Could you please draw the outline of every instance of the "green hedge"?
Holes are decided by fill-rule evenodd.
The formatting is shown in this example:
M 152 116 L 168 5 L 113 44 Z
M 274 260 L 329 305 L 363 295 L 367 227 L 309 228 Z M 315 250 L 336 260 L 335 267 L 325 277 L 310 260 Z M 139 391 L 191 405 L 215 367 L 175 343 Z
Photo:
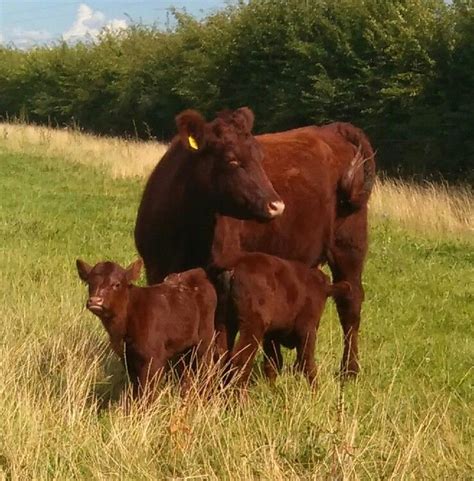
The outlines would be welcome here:
M 286 129 L 312 123 L 345 120 L 358 124 L 368 131 L 378 152 L 379 164 L 388 172 L 427 177 L 440 175 L 453 180 L 473 180 L 474 139 L 474 5 L 472 0 L 455 1 L 449 5 L 441 0 L 255 0 L 236 4 L 201 20 L 175 12 L 176 26 L 168 30 L 136 25 L 119 35 L 103 34 L 96 43 L 69 45 L 63 43 L 24 52 L 9 47 L 0 49 L 0 116 L 19 116 L 33 122 L 61 125 L 73 123 L 96 133 L 148 136 L 166 140 L 174 131 L 174 115 L 184 108 L 195 107 L 210 117 L 223 108 L 249 105 L 256 113 L 256 130 L 262 132 Z

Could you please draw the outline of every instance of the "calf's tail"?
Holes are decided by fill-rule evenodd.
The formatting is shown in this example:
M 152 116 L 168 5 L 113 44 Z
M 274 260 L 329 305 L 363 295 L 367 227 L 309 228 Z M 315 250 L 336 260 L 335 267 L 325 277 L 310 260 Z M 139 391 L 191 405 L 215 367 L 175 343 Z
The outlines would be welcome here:
M 328 286 L 328 291 L 327 293 L 329 297 L 333 297 L 335 299 L 348 296 L 352 290 L 351 284 L 349 282 L 345 281 L 341 281 L 335 283 Z

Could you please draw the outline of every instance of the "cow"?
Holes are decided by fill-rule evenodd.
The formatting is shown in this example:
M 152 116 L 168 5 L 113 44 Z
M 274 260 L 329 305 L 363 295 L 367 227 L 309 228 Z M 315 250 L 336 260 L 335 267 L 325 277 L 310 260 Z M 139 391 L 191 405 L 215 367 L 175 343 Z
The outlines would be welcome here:
M 170 363 L 177 363 L 183 372 L 181 389 L 184 395 L 190 386 L 189 370 L 190 366 L 185 364 L 194 359 L 206 369 L 211 362 L 214 331 L 214 319 L 217 300 L 215 290 L 203 269 L 199 268 L 168 276 L 164 282 L 150 287 L 138 287 L 131 283 L 139 277 L 142 261 L 138 260 L 125 269 L 114 262 L 104 261 L 92 266 L 79 259 L 76 262 L 79 277 L 88 285 L 89 295 L 86 306 L 94 314 L 99 317 L 109 336 L 112 349 L 124 362 L 131 380 L 133 396 L 137 398 L 146 393 L 148 398 L 153 397 L 154 387 L 168 368 Z
M 210 256 L 217 214 L 232 216 L 241 219 L 270 220 L 282 214 L 285 206 L 280 197 L 273 188 L 261 165 L 264 150 L 251 134 L 254 118 L 249 108 L 240 108 L 226 118 L 218 117 L 208 124 L 197 111 L 187 110 L 178 115 L 176 119 L 178 134 L 172 141 L 169 148 L 151 174 L 145 187 L 138 212 L 135 230 L 135 241 L 137 249 L 145 264 L 147 280 L 149 284 L 160 282 L 166 275 L 196 267 L 206 267 Z
M 347 281 L 352 287 L 351 294 L 335 299 L 344 335 L 344 347 L 340 373 L 345 377 L 355 376 L 359 372 L 358 341 L 361 308 L 364 297 L 362 273 L 368 245 L 367 204 L 375 179 L 375 163 L 374 152 L 364 132 L 350 123 L 334 123 L 322 126 L 309 126 L 282 132 L 252 136 L 253 114 L 248 108 L 220 113 L 214 121 L 207 123 L 197 112 L 192 112 L 193 124 L 186 124 L 186 117 L 177 116 L 178 135 L 173 141 L 170 149 L 151 174 L 140 204 L 135 231 L 136 246 L 145 263 L 149 283 L 158 282 L 169 273 L 198 266 L 227 269 L 241 252 L 261 252 L 313 266 L 329 263 L 334 282 Z M 215 283 L 220 295 L 216 323 L 220 352 L 228 348 L 225 307 L 228 291 L 224 276 L 216 276 Z M 197 175 L 183 174 L 184 164 L 209 164 L 222 173 L 214 181 L 211 167 Z M 190 188 L 189 177 L 193 178 L 195 197 L 186 193 Z M 195 135 L 199 137 L 195 150 L 190 140 Z
M 311 268 L 300 262 L 286 260 L 258 252 L 240 255 L 229 272 L 229 304 L 227 326 L 232 338 L 239 332 L 238 341 L 234 348 L 233 339 L 228 347 L 231 351 L 231 362 L 235 370 L 240 371 L 239 384 L 246 385 L 251 371 L 253 360 L 259 346 L 263 344 L 264 354 L 264 372 L 272 384 L 282 367 L 281 345 L 290 348 L 296 348 L 297 354 L 295 368 L 304 373 L 310 384 L 314 386 L 317 372 L 314 356 L 317 331 L 326 300 L 330 296 L 336 298 L 350 293 L 350 285 L 344 281 L 332 285 L 328 276 L 317 267 Z

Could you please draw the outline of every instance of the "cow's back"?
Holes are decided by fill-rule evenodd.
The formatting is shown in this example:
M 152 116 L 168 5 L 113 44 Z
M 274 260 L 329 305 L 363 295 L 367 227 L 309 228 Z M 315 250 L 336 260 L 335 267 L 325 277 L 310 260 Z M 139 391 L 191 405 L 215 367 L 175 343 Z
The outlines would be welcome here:
M 213 249 L 214 260 L 219 264 L 232 263 L 231 258 L 241 250 L 250 252 L 259 251 L 289 259 L 298 260 L 308 265 L 314 265 L 324 260 L 325 254 L 332 241 L 337 204 L 337 186 L 342 174 L 354 157 L 357 147 L 338 136 L 335 132 L 314 127 L 306 127 L 285 132 L 261 135 L 257 137 L 265 152 L 263 163 L 264 168 L 274 187 L 284 201 L 286 206 L 284 213 L 270 223 L 264 224 L 251 221 L 242 221 L 220 216 L 217 226 Z

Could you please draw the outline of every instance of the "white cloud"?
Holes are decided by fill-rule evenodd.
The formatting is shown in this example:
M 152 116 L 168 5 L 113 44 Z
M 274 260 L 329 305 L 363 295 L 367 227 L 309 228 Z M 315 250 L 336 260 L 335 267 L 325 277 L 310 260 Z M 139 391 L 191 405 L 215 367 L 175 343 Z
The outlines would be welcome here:
M 123 19 L 113 18 L 109 20 L 101 11 L 95 10 L 83 3 L 78 7 L 76 17 L 70 28 L 66 30 L 62 36 L 64 40 L 73 42 L 81 40 L 95 39 L 99 36 L 101 31 L 117 32 L 127 28 L 129 24 Z M 45 30 L 29 30 L 18 27 L 13 28 L 8 28 L 0 32 L 0 44 L 12 44 L 21 49 L 28 49 L 36 45 L 45 45 L 55 40 L 56 36 Z
M 21 49 L 27 49 L 35 45 L 46 42 L 52 40 L 52 35 L 48 31 L 44 30 L 27 30 L 20 28 L 14 28 L 8 31 L 8 41 L 13 43 L 17 47 Z M 0 36 L 0 42 L 4 42 L 6 41 L 4 37 Z
M 63 35 L 63 39 L 67 41 L 82 40 L 89 38 L 94 39 L 98 36 L 101 30 L 104 29 L 111 31 L 118 31 L 127 28 L 127 21 L 119 19 L 113 19 L 107 22 L 105 16 L 102 12 L 93 10 L 92 8 L 85 4 L 81 4 L 78 9 L 76 18 L 73 24 Z
M 106 24 L 105 28 L 109 31 L 119 31 L 127 28 L 128 26 L 126 20 L 120 19 L 114 19 L 112 20 Z

